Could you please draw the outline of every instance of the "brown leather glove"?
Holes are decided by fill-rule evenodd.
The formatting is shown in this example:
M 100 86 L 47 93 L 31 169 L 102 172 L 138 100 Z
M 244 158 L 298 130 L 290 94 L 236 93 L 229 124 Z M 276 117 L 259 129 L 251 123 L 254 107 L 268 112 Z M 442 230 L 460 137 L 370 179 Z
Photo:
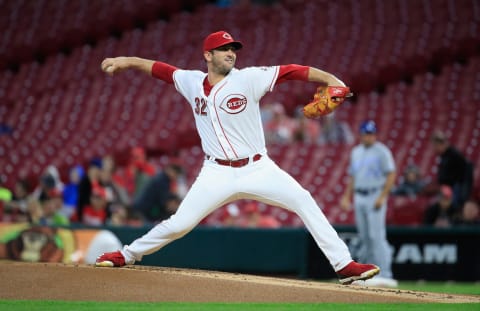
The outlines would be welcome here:
M 308 118 L 317 118 L 321 116 L 325 116 L 337 108 L 340 104 L 344 102 L 345 98 L 350 97 L 353 95 L 350 91 L 350 87 L 336 86 L 319 86 L 314 96 L 313 100 L 304 107 L 303 110 L 304 115 Z

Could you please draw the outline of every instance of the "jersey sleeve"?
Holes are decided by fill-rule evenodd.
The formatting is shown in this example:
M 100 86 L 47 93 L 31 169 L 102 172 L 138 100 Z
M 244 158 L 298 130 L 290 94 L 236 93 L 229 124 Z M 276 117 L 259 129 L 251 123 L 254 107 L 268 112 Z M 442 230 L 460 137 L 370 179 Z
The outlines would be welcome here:
M 300 65 L 294 64 L 290 64 L 288 65 L 281 65 L 279 68 L 279 72 L 278 77 L 276 81 L 276 84 L 278 84 L 291 80 L 308 81 L 308 77 L 309 67 L 307 66 Z
M 384 154 L 383 161 L 383 169 L 385 173 L 389 173 L 395 171 L 396 169 L 395 162 L 391 151 L 385 145 L 383 149 Z
M 156 61 L 153 65 L 151 71 L 152 76 L 156 78 L 164 81 L 167 83 L 173 84 L 174 83 L 173 78 L 173 73 L 179 68 L 177 68 L 173 66 L 162 62 Z
M 273 90 L 276 81 L 279 73 L 279 66 L 271 66 L 267 67 L 251 67 L 244 69 L 245 75 L 245 82 L 249 84 L 254 96 L 258 100 L 264 95 L 268 92 Z
M 197 85 L 201 85 L 201 80 L 202 81 L 206 74 L 200 71 L 186 70 L 178 69 L 173 72 L 172 78 L 174 85 L 177 91 L 188 100 L 192 97 L 196 96 L 194 87 Z

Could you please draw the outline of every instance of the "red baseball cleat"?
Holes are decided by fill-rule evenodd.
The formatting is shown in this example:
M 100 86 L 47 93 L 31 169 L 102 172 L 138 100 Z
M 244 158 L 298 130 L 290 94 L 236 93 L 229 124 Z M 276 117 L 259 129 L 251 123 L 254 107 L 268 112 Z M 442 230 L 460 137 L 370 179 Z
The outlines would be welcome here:
M 352 261 L 347 266 L 340 270 L 336 272 L 338 277 L 341 284 L 346 285 L 350 284 L 355 281 L 360 280 L 366 280 L 371 278 L 376 275 L 380 272 L 380 268 L 378 266 L 371 264 L 362 264 Z
M 125 266 L 125 259 L 121 252 L 118 251 L 114 252 L 104 253 L 96 259 L 96 261 L 95 265 L 98 267 L 118 267 Z

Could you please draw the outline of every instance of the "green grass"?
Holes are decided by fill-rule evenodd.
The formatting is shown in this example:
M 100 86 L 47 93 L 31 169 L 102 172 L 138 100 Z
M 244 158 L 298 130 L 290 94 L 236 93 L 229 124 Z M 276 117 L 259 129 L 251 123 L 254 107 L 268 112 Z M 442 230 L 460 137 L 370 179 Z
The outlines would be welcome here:
M 405 281 L 399 281 L 399 289 L 421 291 L 441 293 L 457 294 L 474 295 L 480 295 L 480 283 L 473 283 L 451 282 L 431 282 L 413 281 L 409 282 Z
M 231 303 L 227 304 L 221 303 L 131 303 L 99 302 L 76 302 L 54 301 L 17 301 L 0 301 L 0 309 L 12 311 L 30 311 L 34 310 L 57 311 L 71 310 L 86 311 L 150 311 L 157 310 L 180 311 L 188 310 L 203 311 L 235 311 L 233 310 L 262 311 L 272 310 L 279 311 L 308 311 L 312 310 L 341 311 L 386 310 L 441 311 L 447 310 L 478 311 L 480 304 L 371 304 L 335 304 L 331 303 L 319 304 L 289 304 L 267 303 Z
M 451 281 L 443 282 L 439 281 L 435 282 L 431 281 L 399 281 L 398 289 L 405 290 L 421 291 L 425 292 L 444 293 L 449 294 L 472 295 L 480 295 L 480 282 L 455 282 Z M 324 280 L 321 282 L 327 282 L 338 283 L 336 280 Z
M 58 311 L 72 310 L 85 311 L 152 311 L 157 310 L 180 311 L 188 310 L 201 311 L 231 311 L 235 310 L 260 311 L 272 310 L 279 311 L 308 311 L 312 310 L 341 311 L 386 310 L 440 311 L 449 310 L 476 311 L 480 310 L 480 304 L 417 304 L 405 303 L 385 304 L 375 303 L 355 304 L 333 303 L 310 304 L 250 303 L 138 303 L 116 302 L 84 302 L 76 301 L 72 302 L 62 301 L 5 300 L 0 300 L 0 310 L 17 311 Z M 398 289 L 432 292 L 455 294 L 480 295 L 480 284 L 476 283 L 446 282 L 412 282 L 401 281 Z

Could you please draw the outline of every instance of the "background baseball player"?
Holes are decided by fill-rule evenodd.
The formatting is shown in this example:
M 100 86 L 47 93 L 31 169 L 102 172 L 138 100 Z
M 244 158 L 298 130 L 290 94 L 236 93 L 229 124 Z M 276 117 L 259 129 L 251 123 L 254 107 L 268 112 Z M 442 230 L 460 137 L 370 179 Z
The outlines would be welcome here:
M 369 120 L 362 123 L 360 127 L 361 143 L 352 149 L 350 163 L 348 170 L 350 178 L 341 202 L 342 208 L 349 210 L 351 206 L 351 197 L 353 191 L 353 198 L 356 224 L 360 240 L 362 244 L 361 251 L 359 255 L 360 259 L 371 261 L 380 267 L 381 271 L 378 277 L 364 282 L 369 285 L 395 287 L 398 283 L 392 277 L 391 262 L 392 254 L 386 236 L 386 216 L 388 195 L 395 180 L 395 164 L 391 151 L 382 143 L 378 141 L 376 136 L 377 128 L 374 121 Z
M 239 199 L 253 199 L 288 209 L 298 214 L 340 278 L 341 283 L 348 284 L 356 280 L 370 278 L 379 272 L 379 267 L 369 264 L 360 264 L 353 261 L 346 245 L 338 236 L 308 191 L 281 169 L 268 157 L 260 114 L 259 101 L 268 91 L 272 91 L 276 84 L 289 80 L 313 81 L 335 87 L 324 89 L 316 98 L 325 98 L 334 94 L 340 103 L 349 90 L 342 81 L 331 74 L 315 68 L 297 65 L 289 65 L 265 67 L 251 67 L 240 70 L 234 68 L 237 50 L 242 49 L 242 43 L 233 39 L 231 35 L 223 30 L 206 36 L 203 46 L 203 55 L 207 65 L 208 73 L 197 70 L 182 70 L 166 63 L 133 57 L 106 58 L 102 63 L 101 69 L 112 75 L 126 69 L 135 69 L 174 85 L 190 104 L 205 155 L 205 159 L 200 173 L 174 215 L 157 225 L 144 235 L 117 252 L 103 254 L 97 260 L 96 266 L 121 266 L 141 260 L 143 256 L 154 252 L 191 231 L 205 216 L 224 204 Z M 308 115 L 315 111 L 314 103 L 309 106 Z M 319 108 L 330 111 L 335 104 L 330 103 L 328 107 Z

